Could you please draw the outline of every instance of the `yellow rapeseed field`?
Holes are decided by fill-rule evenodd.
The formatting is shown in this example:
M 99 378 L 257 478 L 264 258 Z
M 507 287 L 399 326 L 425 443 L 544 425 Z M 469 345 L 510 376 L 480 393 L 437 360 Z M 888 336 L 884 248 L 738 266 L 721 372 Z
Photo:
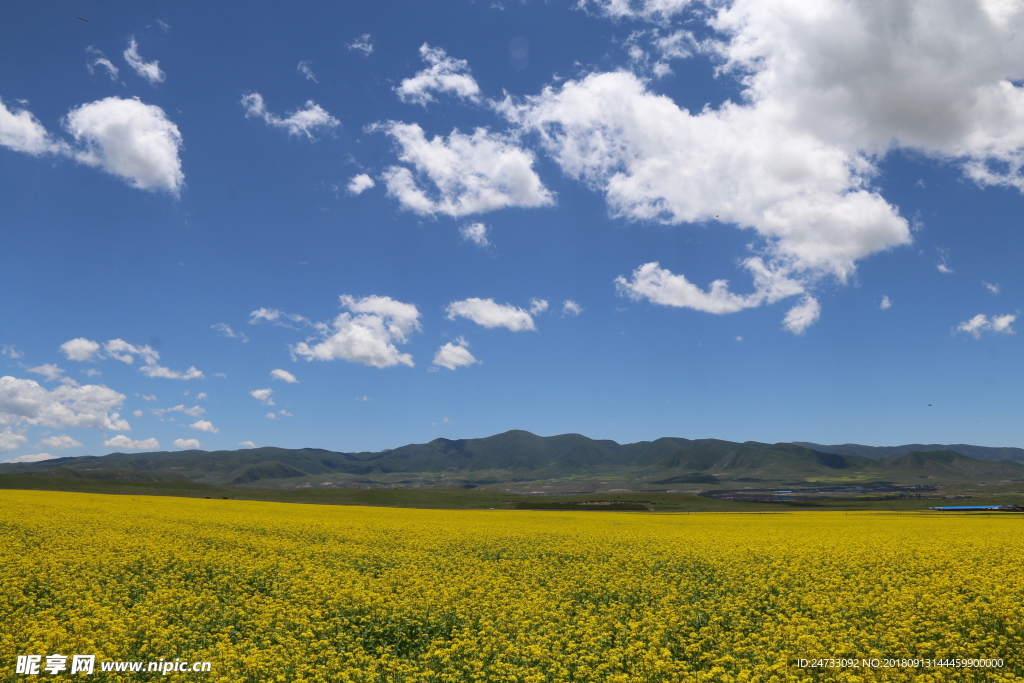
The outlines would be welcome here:
M 170 673 L 165 680 L 237 683 L 270 681 L 487 683 L 757 681 L 1024 681 L 1024 518 L 873 513 L 669 514 L 410 510 L 40 492 L 1 491 L 0 504 L 0 680 L 159 680 L 160 673 L 17 675 L 14 663 L 18 655 L 95 654 L 98 660 L 184 660 L 213 662 L 210 673 Z M 950 660 L 1003 659 L 1003 668 L 905 667 L 898 660 Z M 828 668 L 798 667 L 822 658 L 863 660 L 866 665 Z

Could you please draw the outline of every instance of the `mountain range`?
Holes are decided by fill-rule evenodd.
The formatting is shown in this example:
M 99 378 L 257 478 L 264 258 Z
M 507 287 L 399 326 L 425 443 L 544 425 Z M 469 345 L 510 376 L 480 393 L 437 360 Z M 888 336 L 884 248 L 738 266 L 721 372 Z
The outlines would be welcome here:
M 291 488 L 306 487 L 474 487 L 513 490 L 706 490 L 726 487 L 751 488 L 781 484 L 806 485 L 885 483 L 917 486 L 969 482 L 1024 482 L 1024 449 L 935 444 L 875 447 L 850 444 L 827 446 L 803 442 L 770 444 L 703 439 L 666 438 L 629 444 L 593 439 L 576 434 L 541 437 L 525 431 L 515 430 L 484 438 L 451 440 L 445 438 L 372 453 L 344 453 L 312 448 L 294 449 L 267 447 L 227 451 L 186 450 L 57 458 L 38 462 L 0 464 L 0 473 L 53 477 L 139 481 L 188 481 L 220 485 Z

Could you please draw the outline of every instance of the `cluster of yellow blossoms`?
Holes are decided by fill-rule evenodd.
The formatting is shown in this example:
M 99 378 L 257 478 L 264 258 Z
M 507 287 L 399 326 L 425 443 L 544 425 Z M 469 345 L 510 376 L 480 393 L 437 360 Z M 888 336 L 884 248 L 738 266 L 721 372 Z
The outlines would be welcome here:
M 1024 519 L 1017 517 L 871 513 L 695 514 L 423 510 L 321 506 L 214 500 L 3 491 L 0 495 L 0 680 L 29 680 L 15 674 L 14 659 L 23 654 L 95 654 L 98 660 L 184 660 L 213 662 L 211 673 L 171 673 L 174 681 L 237 682 L 461 683 L 871 681 L 1024 681 Z M 1002 659 L 1001 668 L 904 666 L 798 666 L 799 660 L 872 660 L 882 663 L 903 660 Z M 158 680 L 159 673 L 137 673 L 104 680 Z

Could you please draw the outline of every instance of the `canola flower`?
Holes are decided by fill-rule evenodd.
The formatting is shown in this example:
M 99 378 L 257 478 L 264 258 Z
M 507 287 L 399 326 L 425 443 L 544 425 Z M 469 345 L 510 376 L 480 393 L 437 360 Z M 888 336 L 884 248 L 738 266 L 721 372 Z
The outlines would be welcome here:
M 638 683 L 840 681 L 1024 681 L 1024 572 L 1024 518 L 811 512 L 772 514 L 666 514 L 413 510 L 2 490 L 0 497 L 0 680 L 31 680 L 13 673 L 17 654 L 86 653 L 108 660 L 190 659 L 213 662 L 211 673 L 170 673 L 175 681 L 371 683 L 550 683 L 579 682 Z M 873 658 L 888 659 L 1001 658 L 1003 668 L 799 668 L 798 658 Z M 159 680 L 160 673 L 97 674 L 84 680 Z

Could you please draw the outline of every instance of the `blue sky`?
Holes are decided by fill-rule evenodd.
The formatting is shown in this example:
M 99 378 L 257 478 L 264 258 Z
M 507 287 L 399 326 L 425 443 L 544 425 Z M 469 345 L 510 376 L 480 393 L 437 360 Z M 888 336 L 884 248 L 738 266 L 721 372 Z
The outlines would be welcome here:
M 247 4 L 244 9 L 161 3 L 17 3 L 0 7 L 0 377 L 0 459 L 19 460 L 137 450 L 277 446 L 365 452 L 443 437 L 468 439 L 520 428 L 544 435 L 572 432 L 624 442 L 666 437 L 888 445 L 918 442 L 1024 447 L 1022 348 L 1017 330 L 1022 297 L 1024 120 L 1024 14 L 1017 2 L 841 2 L 837 0 L 458 2 Z

